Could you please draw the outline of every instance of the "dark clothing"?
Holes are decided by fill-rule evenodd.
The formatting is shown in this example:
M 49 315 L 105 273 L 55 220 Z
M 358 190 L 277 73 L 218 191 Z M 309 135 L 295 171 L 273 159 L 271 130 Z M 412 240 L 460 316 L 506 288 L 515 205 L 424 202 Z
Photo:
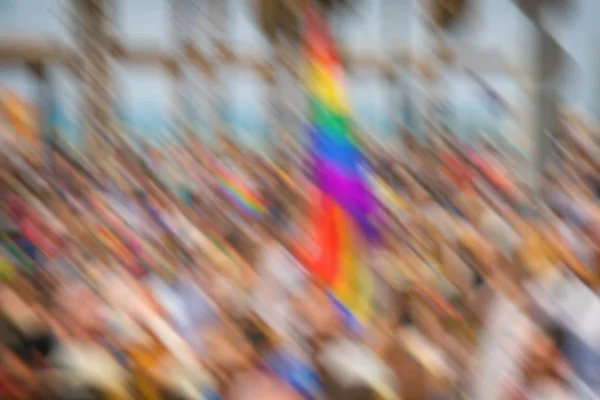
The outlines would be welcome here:
M 44 358 L 48 357 L 56 347 L 57 343 L 56 337 L 50 332 L 42 332 L 29 335 L 21 330 L 18 326 L 5 315 L 0 315 L 0 340 L 20 359 L 27 365 L 34 366 L 36 359 L 36 354 Z
M 36 360 L 36 353 L 39 353 L 44 359 L 51 355 L 57 344 L 57 340 L 50 332 L 33 335 L 34 336 L 23 336 L 22 340 L 18 344 L 13 350 L 24 362 L 30 365 L 34 364 Z

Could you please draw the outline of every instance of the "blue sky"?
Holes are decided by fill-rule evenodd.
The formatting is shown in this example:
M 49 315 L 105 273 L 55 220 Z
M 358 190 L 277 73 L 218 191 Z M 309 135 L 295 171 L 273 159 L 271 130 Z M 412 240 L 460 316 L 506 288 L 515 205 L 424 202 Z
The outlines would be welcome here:
M 410 0 L 361 0 L 358 7 L 338 21 L 339 36 L 347 46 L 357 49 L 368 49 L 382 52 L 405 46 L 426 49 L 429 42 L 426 31 L 417 19 Z M 598 111 L 596 89 L 600 88 L 595 71 L 600 57 L 595 43 L 600 43 L 600 29 L 596 28 L 600 7 L 600 0 L 579 0 L 577 8 L 571 12 L 568 21 L 557 22 L 554 15 L 547 16 L 557 38 L 569 51 L 580 66 L 577 77 L 573 77 L 565 98 L 569 103 L 592 112 Z M 462 45 L 498 49 L 513 61 L 523 65 L 531 60 L 532 27 L 509 0 L 481 0 L 476 10 L 477 19 L 469 24 L 469 34 L 454 40 Z M 155 121 L 157 115 L 164 122 L 169 120 L 167 105 L 170 101 L 171 85 L 163 70 L 156 67 L 118 66 L 115 71 L 119 89 L 119 103 L 133 119 L 147 128 L 161 130 L 163 126 Z M 0 0 L 0 36 L 19 34 L 44 37 L 56 41 L 71 41 L 66 28 L 59 21 L 64 0 Z M 129 43 L 150 43 L 162 48 L 169 48 L 173 43 L 166 0 L 120 0 L 119 29 Z M 391 108 L 389 101 L 389 90 L 381 79 L 370 71 L 360 71 L 349 77 L 350 92 L 357 116 L 367 129 L 381 133 L 386 130 L 399 111 Z M 263 130 L 266 114 L 266 90 L 258 78 L 243 71 L 230 71 L 226 89 L 229 97 L 232 111 L 242 123 L 240 130 Z M 253 19 L 252 0 L 228 0 L 231 32 L 227 32 L 233 45 L 238 51 L 267 53 L 268 47 Z M 458 74 L 449 74 L 445 88 L 456 107 L 468 111 L 482 111 L 485 107 L 481 93 L 471 82 Z M 19 65 L 0 67 L 0 87 L 13 88 L 32 100 L 35 94 L 34 82 Z M 68 118 L 77 122 L 77 89 L 67 73 L 56 70 L 52 73 L 60 92 L 59 104 Z M 519 108 L 528 103 L 516 85 L 504 76 L 487 77 L 493 87 Z

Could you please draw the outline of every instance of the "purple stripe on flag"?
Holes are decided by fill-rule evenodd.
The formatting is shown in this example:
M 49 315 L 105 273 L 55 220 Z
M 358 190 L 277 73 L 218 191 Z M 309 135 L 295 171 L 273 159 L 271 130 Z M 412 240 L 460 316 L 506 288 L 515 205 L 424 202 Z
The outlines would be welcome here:
M 349 175 L 344 174 L 333 165 L 326 160 L 317 158 L 312 160 L 313 164 L 314 180 L 318 187 L 331 197 L 356 220 L 365 236 L 370 240 L 374 240 L 378 238 L 377 231 L 374 225 L 369 219 L 369 216 L 374 214 L 376 207 L 376 200 L 373 194 L 369 189 L 364 179 L 360 173 Z

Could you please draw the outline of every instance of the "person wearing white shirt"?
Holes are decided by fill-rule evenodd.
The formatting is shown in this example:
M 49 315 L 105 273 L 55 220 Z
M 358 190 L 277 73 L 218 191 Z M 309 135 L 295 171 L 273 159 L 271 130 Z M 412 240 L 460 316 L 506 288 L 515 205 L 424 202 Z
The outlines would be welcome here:
M 468 398 L 476 399 L 509 400 L 511 388 L 507 387 L 507 382 L 520 382 L 522 377 L 519 366 L 525 350 L 540 331 L 536 325 L 513 300 L 497 290 L 486 316 L 485 329 L 483 333 L 479 350 L 476 356 L 472 372 L 474 378 L 468 391 Z
M 543 312 L 546 323 L 553 324 L 561 328 L 564 333 L 564 342 L 561 350 L 573 369 L 570 379 L 572 385 L 579 399 L 592 400 L 600 399 L 600 333 L 600 329 L 597 322 L 600 317 L 600 298 L 594 290 L 588 287 L 570 272 L 565 271 L 561 274 L 556 275 L 554 279 L 540 280 L 529 282 L 527 288 L 538 309 Z
M 263 248 L 257 264 L 258 283 L 254 291 L 254 312 L 283 337 L 288 337 L 289 325 L 291 321 L 291 301 L 296 294 L 303 292 L 307 281 L 305 272 L 297 260 L 278 242 L 274 239 L 269 237 L 267 233 L 263 233 Z
M 384 363 L 374 352 L 365 345 L 352 338 L 342 336 L 326 344 L 318 356 L 317 362 L 332 381 L 334 391 L 344 392 L 348 389 L 356 387 L 371 387 L 383 399 L 395 399 L 399 384 L 396 380 L 396 376 L 391 368 Z

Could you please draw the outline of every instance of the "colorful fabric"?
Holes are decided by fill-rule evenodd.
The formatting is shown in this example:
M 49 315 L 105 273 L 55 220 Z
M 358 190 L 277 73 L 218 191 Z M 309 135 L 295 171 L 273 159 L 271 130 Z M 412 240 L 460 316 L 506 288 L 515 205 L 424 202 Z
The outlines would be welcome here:
M 309 130 L 312 142 L 311 163 L 314 182 L 317 188 L 312 196 L 312 225 L 316 250 L 309 258 L 308 268 L 316 278 L 328 286 L 337 300 L 359 320 L 364 320 L 370 307 L 369 294 L 369 276 L 360 259 L 360 251 L 364 239 L 375 237 L 375 231 L 368 218 L 374 202 L 362 171 L 363 157 L 354 134 L 343 80 L 343 70 L 324 20 L 316 11 L 307 7 L 307 28 L 305 34 L 305 51 L 308 72 L 306 86 L 308 95 L 310 125 Z
M 15 268 L 14 266 L 9 259 L 1 254 L 0 255 L 0 280 L 9 280 L 13 278 L 15 273 Z
M 328 293 L 329 300 L 331 301 L 338 316 L 348 331 L 350 333 L 357 336 L 362 336 L 365 332 L 364 328 L 360 320 L 355 317 L 352 311 L 339 301 L 335 296 L 330 293 Z
M 240 178 L 224 168 L 215 167 L 215 171 L 217 174 L 219 184 L 221 192 L 234 204 L 242 211 L 253 217 L 258 217 L 264 215 L 266 212 L 266 208 L 262 198 Z
M 12 239 L 5 236 L 2 241 L 4 246 L 9 252 L 20 264 L 29 268 L 32 268 L 35 264 L 36 259 L 38 254 L 38 250 L 36 246 L 27 238 L 23 236 L 17 237 Z
M 439 156 L 444 166 L 442 172 L 451 183 L 457 188 L 462 191 L 466 191 L 471 189 L 472 179 L 471 173 L 469 169 L 458 157 L 448 152 L 444 152 Z

